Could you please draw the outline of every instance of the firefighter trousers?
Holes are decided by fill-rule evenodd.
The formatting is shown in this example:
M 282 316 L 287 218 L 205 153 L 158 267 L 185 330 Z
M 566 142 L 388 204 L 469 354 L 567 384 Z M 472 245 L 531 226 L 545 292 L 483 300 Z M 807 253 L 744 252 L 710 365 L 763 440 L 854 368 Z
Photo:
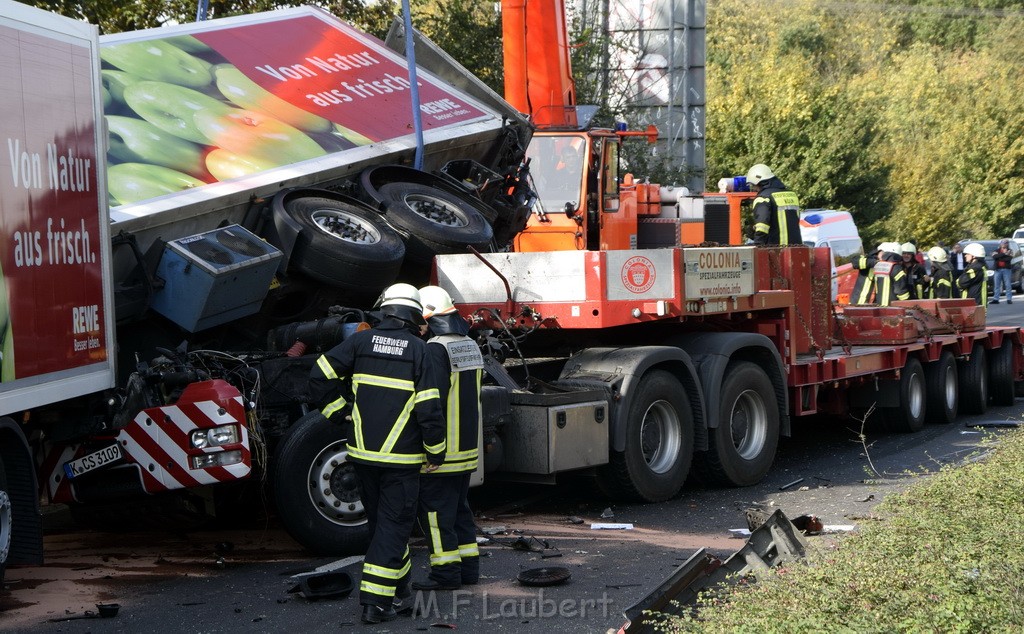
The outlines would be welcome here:
M 367 516 L 370 539 L 364 562 L 360 586 L 359 602 L 364 605 L 374 605 L 387 608 L 393 604 L 395 597 L 408 596 L 411 564 L 408 544 L 415 521 L 420 478 L 418 470 L 382 467 L 353 462 L 359 485 L 361 497 Z
M 421 476 L 419 514 L 420 526 L 429 543 L 430 553 L 430 568 L 429 579 L 443 585 L 477 584 L 479 577 L 479 552 L 476 540 L 476 526 L 468 501 L 468 494 L 471 472 L 451 474 L 426 474 Z

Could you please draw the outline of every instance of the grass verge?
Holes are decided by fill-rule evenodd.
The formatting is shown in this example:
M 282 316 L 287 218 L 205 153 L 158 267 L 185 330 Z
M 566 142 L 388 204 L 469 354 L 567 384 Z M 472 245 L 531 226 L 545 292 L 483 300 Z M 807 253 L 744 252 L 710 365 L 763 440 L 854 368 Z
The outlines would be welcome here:
M 907 491 L 888 497 L 876 509 L 882 520 L 861 525 L 858 532 L 833 542 L 817 541 L 805 561 L 765 573 L 754 584 L 705 591 L 693 613 L 678 617 L 664 617 L 659 632 L 1024 632 L 1024 429 L 1003 434 L 989 456 L 967 465 L 947 467 L 911 486 Z

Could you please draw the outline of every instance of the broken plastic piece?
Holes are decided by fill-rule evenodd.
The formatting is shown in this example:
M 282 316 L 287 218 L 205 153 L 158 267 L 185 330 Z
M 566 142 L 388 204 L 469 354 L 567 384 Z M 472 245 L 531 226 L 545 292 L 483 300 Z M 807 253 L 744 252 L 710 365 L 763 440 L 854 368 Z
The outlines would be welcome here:
M 606 519 L 614 517 L 614 513 L 610 507 L 607 507 L 602 513 L 600 517 L 604 519 Z
M 343 598 L 349 595 L 355 586 L 352 577 L 347 571 L 333 571 L 331 572 L 315 572 L 293 576 L 296 584 L 289 589 L 287 593 L 300 593 L 304 598 L 312 600 L 330 598 Z

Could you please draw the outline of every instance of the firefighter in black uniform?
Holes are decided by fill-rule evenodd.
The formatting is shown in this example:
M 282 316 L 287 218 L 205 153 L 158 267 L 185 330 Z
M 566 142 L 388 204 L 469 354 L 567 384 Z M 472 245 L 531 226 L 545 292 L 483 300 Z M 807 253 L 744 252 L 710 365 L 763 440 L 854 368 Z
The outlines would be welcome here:
M 963 272 L 956 280 L 957 289 L 961 298 L 972 298 L 976 304 L 987 307 L 987 268 L 985 260 L 985 250 L 983 245 L 977 242 L 966 245 L 963 250 L 966 267 Z
M 929 289 L 927 299 L 945 299 L 953 297 L 953 273 L 948 260 L 947 252 L 941 246 L 931 247 L 928 252 L 931 268 L 929 279 Z
M 901 252 L 902 260 L 901 264 L 906 272 L 910 289 L 910 299 L 923 299 L 926 287 L 925 272 L 924 267 L 916 260 L 917 252 L 916 246 L 912 243 L 908 242 L 901 245 Z
M 881 243 L 873 254 L 862 255 L 852 261 L 853 266 L 858 272 L 858 276 L 849 297 L 849 305 L 865 305 L 873 303 L 875 287 L 874 278 L 874 268 L 882 254 L 885 243 Z
M 311 373 L 311 392 L 327 404 L 321 409 L 326 418 L 345 415 L 349 403 L 344 392 L 352 394 L 351 414 L 352 430 L 347 444 L 348 456 L 355 469 L 368 522 L 370 541 L 364 560 L 360 588 L 363 623 L 378 623 L 396 618 L 395 598 L 409 595 L 410 557 L 408 542 L 415 521 L 421 468 L 431 472 L 444 463 L 446 446 L 444 424 L 437 386 L 437 374 L 427 358 L 426 344 L 419 337 L 425 327 L 418 290 L 409 284 L 396 284 L 386 288 L 378 303 L 383 319 L 376 328 L 355 333 L 320 357 Z
M 893 300 L 906 300 L 910 298 L 910 285 L 908 277 L 901 264 L 901 254 L 897 252 L 900 247 L 899 243 L 890 243 L 885 246 L 893 251 L 884 250 L 874 270 L 875 276 L 875 287 L 876 303 L 881 306 L 889 306 Z
M 754 242 L 758 245 L 803 245 L 799 224 L 799 201 L 797 195 L 786 187 L 773 173 L 770 168 L 763 164 L 757 164 L 749 169 L 746 178 L 747 183 L 756 188 L 758 195 L 753 202 L 754 230 Z
M 455 590 L 464 585 L 475 585 L 479 579 L 479 552 L 476 540 L 476 526 L 467 500 L 471 474 L 477 467 L 479 458 L 479 439 L 482 414 L 480 397 L 484 362 L 479 346 L 467 334 L 469 330 L 467 323 L 458 313 L 448 292 L 438 286 L 428 286 L 419 290 L 432 337 L 427 344 L 427 356 L 442 369 L 439 389 L 446 420 L 447 431 L 445 464 L 432 473 L 421 475 L 420 488 L 419 521 L 430 547 L 430 573 L 426 582 L 413 582 L 412 587 L 417 590 Z

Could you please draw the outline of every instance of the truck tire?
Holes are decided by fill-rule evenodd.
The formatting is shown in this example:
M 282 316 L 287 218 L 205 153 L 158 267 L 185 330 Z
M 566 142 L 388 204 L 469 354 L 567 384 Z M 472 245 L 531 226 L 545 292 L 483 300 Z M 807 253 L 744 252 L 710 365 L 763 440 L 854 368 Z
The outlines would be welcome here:
M 919 359 L 911 356 L 907 360 L 901 372 L 898 389 L 899 393 L 899 404 L 895 407 L 882 408 L 882 412 L 886 427 L 889 431 L 899 433 L 913 433 L 921 430 L 924 426 L 926 411 L 926 381 L 923 368 Z
M 334 286 L 351 290 L 380 289 L 392 283 L 397 278 L 405 253 L 405 247 L 401 237 L 374 212 L 328 198 L 310 196 L 286 200 L 284 205 L 288 215 L 303 227 L 291 257 L 290 264 L 313 279 Z
M 780 430 L 779 411 L 774 386 L 764 370 L 756 364 L 748 361 L 732 361 L 726 368 L 721 390 L 721 418 L 716 429 L 708 429 L 708 451 L 701 456 L 702 463 L 701 476 L 711 485 L 736 487 L 749 486 L 760 482 L 768 472 L 774 460 L 778 444 Z
M 993 405 L 1002 406 L 1013 405 L 1015 400 L 1015 386 L 1013 364 L 1013 344 L 1007 337 L 1000 348 L 990 351 L 989 360 L 990 394 Z
M 455 195 L 423 184 L 400 182 L 383 184 L 378 191 L 386 210 L 385 220 L 406 238 L 407 258 L 419 262 L 429 262 L 435 254 L 465 252 L 468 245 L 481 250 L 487 250 L 493 237 L 492 229 L 482 214 L 467 202 Z
M 987 410 L 989 386 L 988 366 L 986 351 L 981 342 L 975 342 L 971 355 L 967 360 L 958 363 L 959 391 L 961 395 L 960 408 L 961 412 L 967 414 L 984 414 Z
M 953 422 L 958 414 L 959 404 L 959 392 L 957 366 L 955 358 L 951 351 L 945 349 L 937 360 L 925 365 L 925 381 L 927 398 L 926 409 L 926 421 L 930 423 L 943 424 L 949 424 Z
M 652 370 L 643 376 L 630 403 L 626 420 L 626 439 L 624 452 L 612 451 L 608 465 L 599 470 L 599 484 L 604 492 L 620 499 L 650 502 L 664 501 L 673 497 L 680 491 L 687 477 L 692 460 L 694 441 L 693 417 L 688 399 L 682 386 L 674 376 L 666 371 Z
M 8 491 L 5 467 L 1 458 L 0 460 L 0 588 L 2 588 L 6 568 L 11 552 L 13 529 L 13 505 Z
M 280 519 L 291 536 L 311 552 L 321 555 L 340 556 L 365 553 L 369 540 L 367 520 L 359 495 L 358 483 L 351 463 L 347 462 L 347 448 L 340 428 L 328 422 L 318 410 L 302 417 L 292 425 L 275 452 L 273 471 L 274 498 Z

